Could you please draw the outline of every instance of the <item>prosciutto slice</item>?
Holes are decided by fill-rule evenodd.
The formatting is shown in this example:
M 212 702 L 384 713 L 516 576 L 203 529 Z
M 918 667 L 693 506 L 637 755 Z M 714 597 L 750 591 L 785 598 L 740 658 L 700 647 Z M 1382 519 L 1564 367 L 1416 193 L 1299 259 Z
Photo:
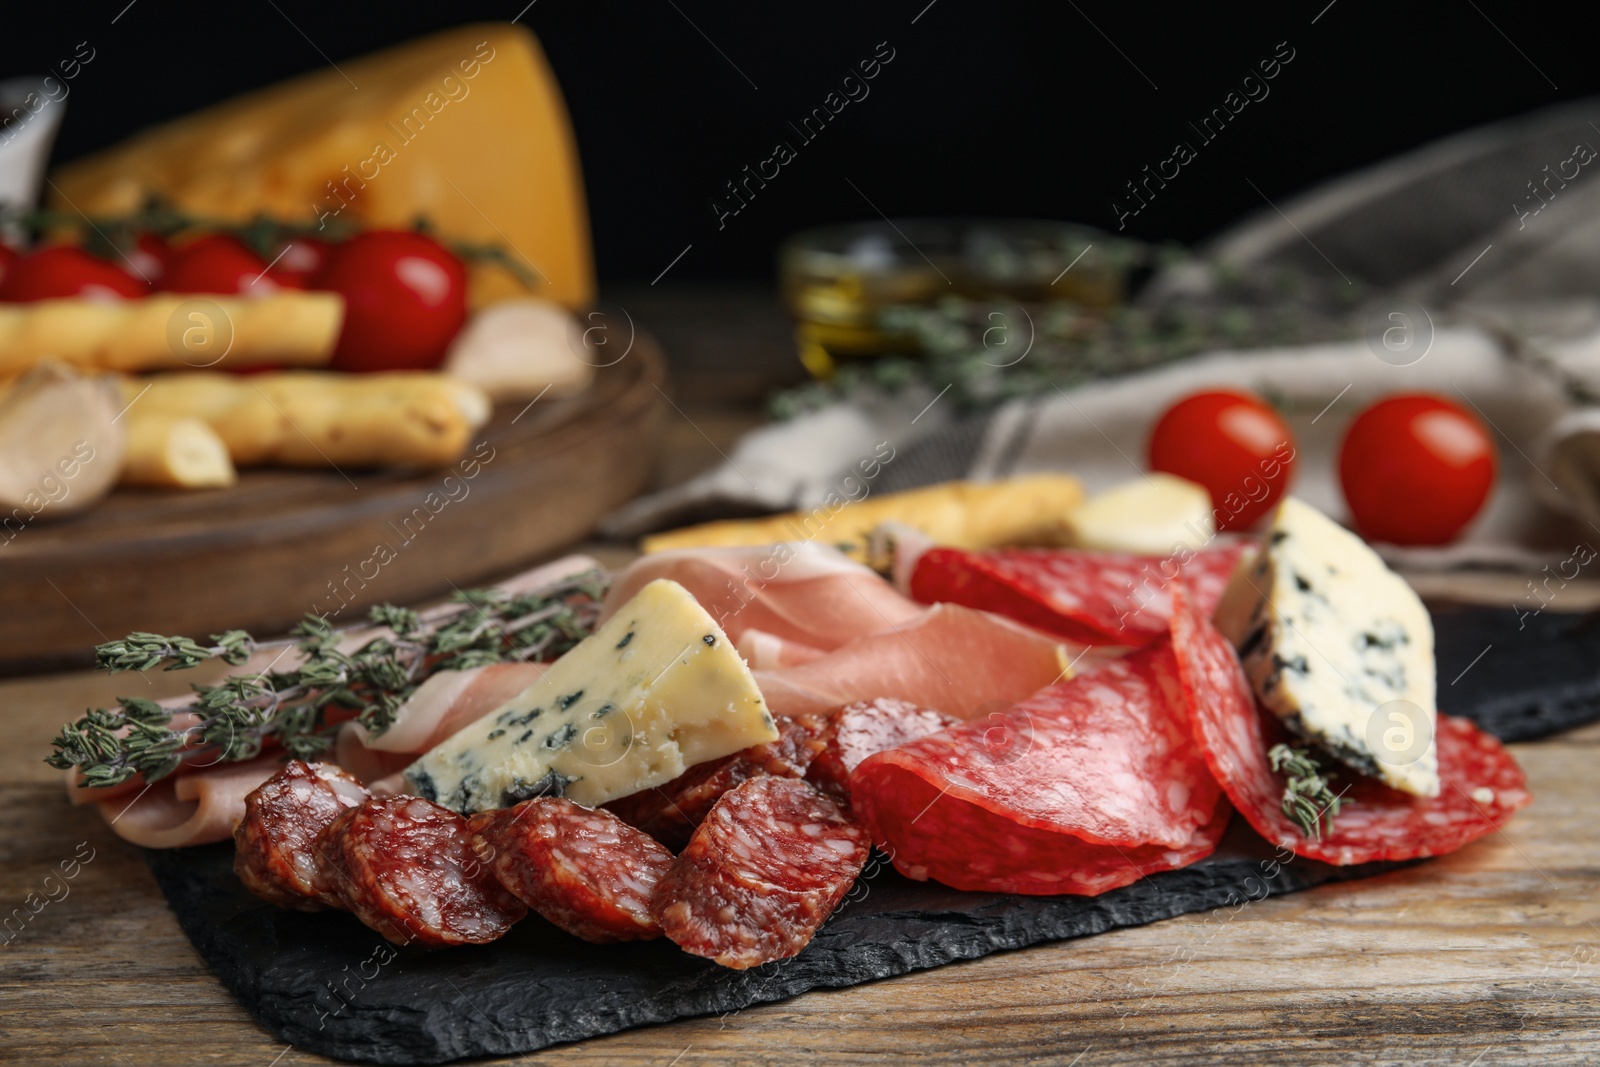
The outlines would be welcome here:
M 787 542 L 767 546 L 687 549 L 645 555 L 618 574 L 602 608 L 602 623 L 645 585 L 658 578 L 670 578 L 684 586 L 742 650 L 744 633 L 753 630 L 803 649 L 831 651 L 860 636 L 887 630 L 917 617 L 924 610 L 867 567 L 855 563 L 831 547 L 811 542 Z
M 1067 676 L 1073 651 L 1054 638 L 1007 619 L 955 605 L 946 604 L 924 609 L 916 617 L 896 627 L 857 638 L 819 658 L 792 668 L 754 672 L 770 711 L 779 715 L 819 714 L 843 704 L 885 698 L 903 700 L 965 720 L 982 717 Z

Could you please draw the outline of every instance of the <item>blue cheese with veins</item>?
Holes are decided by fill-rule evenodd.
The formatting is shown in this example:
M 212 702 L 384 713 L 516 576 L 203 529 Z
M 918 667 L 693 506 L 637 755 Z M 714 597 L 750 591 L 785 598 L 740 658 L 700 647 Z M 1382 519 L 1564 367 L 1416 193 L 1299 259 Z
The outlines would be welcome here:
M 1261 550 L 1236 573 L 1217 611 L 1217 625 L 1233 642 L 1259 699 L 1293 732 L 1321 746 L 1338 759 L 1398 790 L 1429 798 L 1439 793 L 1434 729 L 1437 717 L 1434 642 L 1431 618 L 1416 593 L 1357 536 L 1298 499 L 1286 498 L 1277 509 Z
M 507 806 L 538 795 L 560 795 L 592 807 L 671 780 L 690 767 L 778 737 L 775 725 L 753 676 L 721 628 L 684 587 L 664 578 L 647 584 L 598 630 L 550 666 L 536 682 L 499 709 L 451 736 L 412 764 L 404 773 L 413 792 L 464 814 Z

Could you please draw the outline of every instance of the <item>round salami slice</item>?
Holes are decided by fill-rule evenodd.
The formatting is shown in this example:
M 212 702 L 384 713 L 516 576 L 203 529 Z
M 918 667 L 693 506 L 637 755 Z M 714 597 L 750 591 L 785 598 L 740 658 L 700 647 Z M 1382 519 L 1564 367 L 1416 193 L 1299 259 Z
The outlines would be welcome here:
M 322 831 L 345 811 L 364 802 L 370 793 L 359 781 L 335 765 L 290 760 L 285 767 L 245 797 L 245 815 L 234 831 L 236 850 L 234 868 L 241 881 L 257 896 L 281 907 L 310 911 L 341 907 L 340 899 L 318 879 L 317 842 Z
M 323 833 L 319 857 L 325 882 L 337 892 L 342 905 L 389 941 L 403 945 L 415 942 L 431 946 L 488 943 L 503 935 L 527 910 L 472 853 L 466 817 L 422 798 L 398 795 L 371 799 L 339 816 Z
M 875 839 L 901 873 L 918 881 L 932 880 L 960 890 L 1038 895 L 1071 894 L 1093 896 L 1128 885 L 1149 874 L 1185 867 L 1213 853 L 1225 830 L 1231 811 L 1225 800 L 1217 804 L 1208 822 L 1192 830 L 1187 840 L 1178 845 L 1113 845 L 1092 843 L 1075 835 L 1022 824 L 981 804 L 972 803 L 945 792 L 921 776 L 890 769 L 868 778 L 869 804 L 857 799 L 857 806 L 870 821 Z
M 586 808 L 564 798 L 540 797 L 523 802 L 513 807 L 475 817 L 473 848 L 503 886 L 535 912 L 568 933 L 596 944 L 661 937 L 661 930 L 650 914 L 651 893 L 673 862 L 673 854 L 649 836 L 606 811 Z
M 649 834 L 670 848 L 681 849 L 721 796 L 748 779 L 761 776 L 800 778 L 825 746 L 828 723 L 825 715 L 806 714 L 793 717 L 775 716 L 779 737 L 773 741 L 756 745 L 722 759 L 699 764 L 668 783 L 604 805 L 625 822 Z
M 902 700 L 881 698 L 841 706 L 829 714 L 824 747 L 805 772 L 806 779 L 825 791 L 849 802 L 849 777 L 854 768 L 869 756 L 954 726 L 960 721 L 951 716 Z
M 909 586 L 913 597 L 926 603 L 948 602 L 990 611 L 1085 644 L 1144 645 L 1166 635 L 1172 611 L 1172 587 L 1180 574 L 1191 583 L 1197 601 L 1206 612 L 1213 610 L 1247 545 L 1239 543 L 1192 552 L 1186 549 L 1167 557 L 1068 549 L 1004 549 L 974 552 L 945 548 L 930 549 L 919 558 Z
M 1303 856 L 1342 866 L 1380 860 L 1395 861 L 1446 854 L 1493 831 L 1532 799 L 1522 770 L 1501 744 L 1468 721 L 1440 714 L 1434 729 L 1441 789 L 1438 797 L 1421 798 L 1389 788 L 1377 780 L 1343 770 L 1333 782 L 1334 791 L 1342 793 L 1341 807 L 1323 838 L 1308 838 L 1280 807 L 1286 781 L 1270 767 L 1268 752 L 1274 744 L 1292 740 L 1276 718 L 1260 710 L 1232 646 L 1204 615 L 1190 607 L 1180 589 L 1173 621 L 1173 640 L 1196 742 L 1212 771 L 1241 815 L 1268 841 Z
M 932 878 L 957 888 L 1037 894 L 1103 892 L 1155 870 L 1187 865 L 1215 846 L 1220 791 L 1194 746 L 1185 720 L 1176 664 L 1165 640 L 1045 689 L 1017 705 L 870 756 L 855 768 L 850 780 L 853 808 L 898 869 L 913 878 Z
M 841 804 L 796 778 L 755 777 L 723 795 L 654 890 L 651 912 L 667 936 L 685 950 L 737 970 L 798 954 L 843 899 L 863 867 L 870 851 L 866 834 Z

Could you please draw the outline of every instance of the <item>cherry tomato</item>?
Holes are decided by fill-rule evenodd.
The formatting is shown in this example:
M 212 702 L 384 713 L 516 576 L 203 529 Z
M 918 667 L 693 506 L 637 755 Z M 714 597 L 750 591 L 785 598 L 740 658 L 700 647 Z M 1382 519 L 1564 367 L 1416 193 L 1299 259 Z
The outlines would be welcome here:
M 1148 445 L 1148 464 L 1151 469 L 1176 475 L 1206 487 L 1211 497 L 1218 531 L 1249 528 L 1274 505 L 1292 481 L 1297 453 L 1293 434 L 1277 412 L 1261 398 L 1243 391 L 1217 390 L 1194 393 L 1171 406 L 1157 423 Z
M 0 286 L 0 301 L 25 302 L 57 298 L 84 297 L 89 299 L 108 300 L 145 296 L 150 290 L 147 285 L 112 263 L 72 246 L 54 246 L 37 251 L 21 259 L 8 269 Z
M 1497 455 L 1493 441 L 1474 414 L 1447 400 L 1427 394 L 1399 394 L 1380 400 L 1363 411 L 1348 428 L 1339 456 L 1340 480 L 1357 529 L 1367 538 L 1402 545 L 1442 544 L 1454 539 L 1483 507 L 1496 477 Z
M 8 245 L 0 243 L 0 283 L 4 282 L 5 277 L 12 266 L 22 258 L 22 254 Z
M 162 287 L 171 292 L 264 295 L 287 287 L 284 282 L 267 273 L 267 263 L 237 238 L 226 234 L 210 234 L 187 243 L 174 250 L 168 263 Z
M 314 238 L 304 237 L 294 237 L 280 245 L 269 269 L 270 275 L 289 287 L 306 288 L 325 265 L 329 249 L 329 244 Z
M 432 238 L 420 233 L 400 231 L 366 231 L 330 249 L 327 265 L 314 281 L 314 288 L 336 291 L 345 297 L 346 309 L 342 332 L 331 365 L 334 369 L 359 372 L 433 368 L 441 362 L 449 344 L 465 321 L 467 273 L 461 261 Z
M 154 287 L 160 287 L 173 251 L 166 240 L 155 234 L 145 232 L 139 234 L 132 248 L 128 249 L 119 256 L 114 261 L 130 274 Z

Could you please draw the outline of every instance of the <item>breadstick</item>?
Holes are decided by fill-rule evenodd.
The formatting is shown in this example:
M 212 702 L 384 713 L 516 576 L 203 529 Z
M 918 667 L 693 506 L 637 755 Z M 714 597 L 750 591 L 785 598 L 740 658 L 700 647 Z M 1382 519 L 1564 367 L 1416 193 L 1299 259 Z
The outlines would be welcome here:
M 241 377 L 211 372 L 188 372 L 125 380 L 124 394 L 148 415 L 200 418 L 220 436 L 237 467 L 271 464 L 302 467 L 440 466 L 454 461 L 467 447 L 471 434 L 486 422 L 491 408 L 482 390 L 442 374 L 409 372 L 351 375 L 322 372 L 278 372 Z
M 326 292 L 286 291 L 259 298 L 166 293 L 135 299 L 101 302 L 77 298 L 0 305 L 0 374 L 15 374 L 49 357 L 83 369 L 130 371 L 260 365 L 321 366 L 330 359 L 343 321 L 343 298 Z
M 117 418 L 122 402 L 114 383 L 108 379 L 85 377 L 59 363 L 45 363 L 7 387 L 0 399 L 0 538 L 7 543 L 37 517 L 58 517 L 84 510 L 109 492 L 115 481 L 125 446 L 125 428 Z
M 719 521 L 664 532 L 643 538 L 641 550 L 650 553 L 688 547 L 754 545 L 796 540 L 811 540 L 842 545 L 853 558 L 865 559 L 867 535 L 881 523 L 898 522 L 918 529 L 939 544 L 968 550 L 1011 545 L 1047 545 L 1059 542 L 1062 516 L 1083 500 L 1081 483 L 1069 475 L 1041 474 L 1016 477 L 992 483 L 955 481 L 898 493 L 866 497 L 853 503 L 840 494 L 812 509 L 758 519 Z M 870 485 L 865 478 L 843 478 L 852 486 Z
M 207 423 L 192 417 L 174 418 L 167 415 L 143 411 L 136 403 L 127 413 L 128 437 L 119 482 L 124 485 L 170 488 L 218 488 L 235 484 L 237 475 L 224 442 Z

